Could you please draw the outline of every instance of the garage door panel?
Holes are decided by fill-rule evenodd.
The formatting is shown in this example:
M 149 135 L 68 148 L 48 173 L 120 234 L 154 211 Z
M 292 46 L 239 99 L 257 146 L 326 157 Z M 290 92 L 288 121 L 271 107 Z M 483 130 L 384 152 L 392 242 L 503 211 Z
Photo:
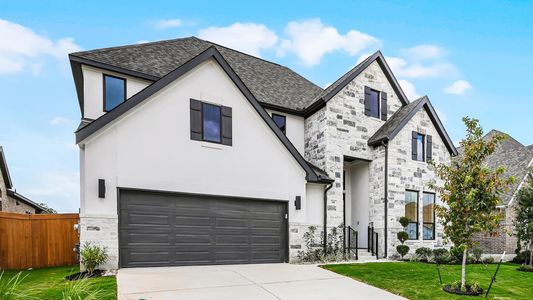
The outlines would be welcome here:
M 285 217 L 287 203 L 252 199 L 239 199 L 223 197 L 150 192 L 127 190 L 120 190 L 120 263 L 122 267 L 165 266 L 219 264 L 254 263 L 270 263 L 286 261 L 287 245 L 287 228 Z

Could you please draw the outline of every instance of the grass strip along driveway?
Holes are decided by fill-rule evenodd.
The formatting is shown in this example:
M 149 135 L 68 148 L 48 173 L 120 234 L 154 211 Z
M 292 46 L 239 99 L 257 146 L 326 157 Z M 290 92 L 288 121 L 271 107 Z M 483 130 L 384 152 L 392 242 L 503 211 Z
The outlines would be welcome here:
M 70 281 L 64 280 L 65 276 L 79 272 L 79 266 L 69 266 L 65 267 L 56 267 L 21 271 L 5 270 L 1 281 L 7 280 L 21 272 L 20 281 L 16 289 L 25 289 L 29 291 L 29 295 L 38 299 L 63 299 L 62 293 L 67 287 Z M 97 299 L 116 299 L 116 281 L 114 276 L 103 277 L 87 279 L 90 283 L 90 288 L 96 290 L 101 290 Z
M 410 299 L 477 299 L 474 297 L 453 295 L 443 291 L 439 281 L 436 265 L 416 262 L 393 262 L 391 263 L 341 264 L 321 266 L 324 268 L 383 289 Z M 489 298 L 494 299 L 533 299 L 533 273 L 523 272 L 515 270 L 520 266 L 515 264 L 502 264 L 498 273 L 497 278 L 490 291 Z M 480 264 L 467 265 L 467 282 L 478 281 L 485 292 L 498 265 L 496 264 L 484 265 Z M 460 280 L 460 265 L 440 265 L 443 284 L 450 284 L 454 281 Z M 485 298 L 483 294 L 479 299 Z

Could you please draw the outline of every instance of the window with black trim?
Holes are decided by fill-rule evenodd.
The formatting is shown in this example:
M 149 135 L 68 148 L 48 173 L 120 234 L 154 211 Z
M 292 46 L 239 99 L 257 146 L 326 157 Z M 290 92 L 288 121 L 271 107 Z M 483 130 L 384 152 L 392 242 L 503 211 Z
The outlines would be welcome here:
M 202 103 L 202 108 L 203 116 L 202 120 L 203 132 L 203 140 L 211 142 L 220 143 L 221 141 L 221 110 L 220 106 L 215 105 L 206 103 Z
M 126 79 L 110 75 L 104 74 L 103 77 L 103 93 L 104 111 L 108 112 L 116 107 L 122 103 L 126 100 Z
M 423 195 L 423 240 L 435 240 L 435 194 L 433 193 L 424 192 Z
M 229 107 L 217 105 L 193 99 L 190 99 L 190 113 L 191 135 L 192 140 L 204 141 L 232 146 L 232 109 Z
M 412 136 L 412 159 L 418 161 L 425 161 L 425 135 L 417 132 L 413 131 Z
M 272 118 L 274 122 L 281 131 L 285 134 L 286 134 L 286 116 L 281 115 L 272 113 Z
M 370 102 L 368 104 L 370 109 L 369 113 L 369 116 L 376 118 L 380 118 L 380 110 L 379 91 L 374 90 L 370 88 L 368 100 Z
M 409 218 L 409 223 L 405 230 L 408 234 L 408 240 L 418 240 L 418 192 L 414 191 L 406 190 L 405 193 L 405 217 Z

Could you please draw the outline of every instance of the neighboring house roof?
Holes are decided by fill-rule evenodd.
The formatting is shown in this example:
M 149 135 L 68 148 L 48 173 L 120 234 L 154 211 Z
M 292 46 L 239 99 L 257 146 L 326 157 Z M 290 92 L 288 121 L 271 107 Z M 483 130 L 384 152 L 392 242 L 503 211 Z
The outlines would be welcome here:
M 383 142 L 387 142 L 392 140 L 408 122 L 420 109 L 424 108 L 427 113 L 448 150 L 453 155 L 457 155 L 458 153 L 445 129 L 427 96 L 424 96 L 402 107 L 393 114 L 374 134 L 367 143 L 371 146 L 378 146 Z
M 27 204 L 35 209 L 35 213 L 40 213 L 47 210 L 48 209 L 44 207 L 39 204 L 38 204 L 26 197 L 16 192 L 16 190 L 7 190 L 7 194 L 13 198 L 17 200 Z
M 158 80 L 189 61 L 212 46 L 216 48 L 258 101 L 272 108 L 279 107 L 291 110 L 298 111 L 304 110 L 323 89 L 286 67 L 207 41 L 194 37 L 176 39 L 149 43 L 107 48 L 69 54 L 81 108 L 83 114 L 83 81 L 81 75 L 81 64 L 92 65 L 101 68 L 119 72 L 153 81 Z
M 12 187 L 12 182 L 10 177 L 9 172 L 7 165 L 7 162 L 5 158 L 4 152 L 2 146 L 0 146 L 0 171 L 2 174 L 6 189 L 11 189 Z
M 492 130 L 483 137 L 486 141 L 496 134 L 504 134 L 507 138 L 500 143 L 493 154 L 488 157 L 485 163 L 490 168 L 495 169 L 501 166 L 505 168 L 505 176 L 512 176 L 515 178 L 515 182 L 510 186 L 508 191 L 502 195 L 502 205 L 509 205 L 522 183 L 526 178 L 529 168 L 532 164 L 533 160 L 533 153 L 525 146 L 507 134 L 497 130 Z
M 0 171 L 2 174 L 7 191 L 8 195 L 35 208 L 37 213 L 38 213 L 43 211 L 47 209 L 18 193 L 13 189 L 13 185 L 10 177 L 6 159 L 5 158 L 4 151 L 2 146 L 0 146 Z
M 115 108 L 98 118 L 92 122 L 77 130 L 76 135 L 76 142 L 79 143 L 103 127 L 119 117 L 157 92 L 178 78 L 209 59 L 214 59 L 222 68 L 239 89 L 261 117 L 268 125 L 282 143 L 306 172 L 306 179 L 311 182 L 332 182 L 332 179 L 317 171 L 309 165 L 288 139 L 276 125 L 265 110 L 218 50 L 217 46 L 210 46 L 202 52 L 163 77 L 150 85 Z

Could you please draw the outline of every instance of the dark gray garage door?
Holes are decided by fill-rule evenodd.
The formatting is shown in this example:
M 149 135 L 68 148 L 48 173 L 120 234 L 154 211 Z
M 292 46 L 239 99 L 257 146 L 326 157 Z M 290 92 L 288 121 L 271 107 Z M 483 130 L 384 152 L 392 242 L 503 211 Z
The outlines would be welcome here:
M 132 190 L 120 190 L 119 203 L 119 227 L 120 263 L 122 267 L 168 266 L 219 264 L 268 263 L 286 262 L 287 257 L 287 223 L 285 218 L 287 203 L 283 202 L 170 193 L 151 192 Z

